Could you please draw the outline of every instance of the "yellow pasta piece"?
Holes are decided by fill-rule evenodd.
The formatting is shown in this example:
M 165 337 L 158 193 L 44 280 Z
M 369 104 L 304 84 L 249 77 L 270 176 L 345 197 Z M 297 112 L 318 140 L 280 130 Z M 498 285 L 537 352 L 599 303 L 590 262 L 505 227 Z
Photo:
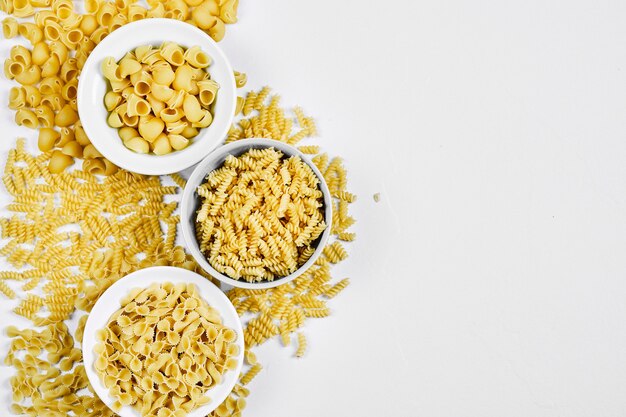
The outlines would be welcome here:
M 167 135 L 161 133 L 157 139 L 156 139 L 152 145 L 152 150 L 155 155 L 164 155 L 169 153 L 173 150 L 169 139 Z
M 13 0 L 13 9 L 12 13 L 14 16 L 22 18 L 32 16 L 35 12 L 34 8 L 29 0 Z
M 50 57 L 50 50 L 48 46 L 45 42 L 39 42 L 33 46 L 32 52 L 31 54 L 33 63 L 40 66 L 44 64 Z
M 258 374 L 262 369 L 261 365 L 257 363 L 257 364 L 253 365 L 247 373 L 239 380 L 242 385 L 246 385 L 252 381 Z
M 59 132 L 51 128 L 42 128 L 39 130 L 38 145 L 39 149 L 43 152 L 46 152 L 51 150 L 55 147 L 59 140 L 61 136 Z
M 211 59 L 206 53 L 201 50 L 199 46 L 193 46 L 185 51 L 184 55 L 185 61 L 189 63 L 192 66 L 198 68 L 204 68 L 208 67 L 211 63 Z
M 75 124 L 78 120 L 78 112 L 69 105 L 64 105 L 56 115 L 54 120 L 56 125 L 62 127 L 66 127 Z
M 20 23 L 18 27 L 18 33 L 23 37 L 30 41 L 33 45 L 39 42 L 43 39 L 43 30 L 33 23 L 26 22 L 24 23 Z
M 23 63 L 27 67 L 31 66 L 32 61 L 31 52 L 25 47 L 21 45 L 16 45 L 11 48 L 10 53 L 10 59 L 14 61 Z
M 18 29 L 19 23 L 14 18 L 10 17 L 6 17 L 2 22 L 2 27 L 3 35 L 6 39 L 10 39 L 13 38 L 18 35 Z
M 83 147 L 76 141 L 72 141 L 67 143 L 66 143 L 61 150 L 64 154 L 68 155 L 75 158 L 83 158 Z
M 296 356 L 299 357 L 303 357 L 306 350 L 307 344 L 304 334 L 299 332 L 297 335 L 298 341 L 298 347 L 296 352 Z
M 192 20 L 195 25 L 204 30 L 208 30 L 215 26 L 218 19 L 217 15 L 219 14 L 219 7 L 217 2 L 211 1 L 205 1 L 193 9 L 192 14 Z
M 59 173 L 65 170 L 66 168 L 74 163 L 74 161 L 72 157 L 61 152 L 57 150 L 53 152 L 50 160 L 49 167 L 51 173 Z
M 4 63 L 4 72 L 5 76 L 9 79 L 13 79 L 20 74 L 25 71 L 26 67 L 22 62 L 17 62 L 10 59 L 6 59 Z
M 15 115 L 15 120 L 18 125 L 22 125 L 29 128 L 34 129 L 38 127 L 39 123 L 36 114 L 30 110 L 23 108 L 19 108 Z
M 198 98 L 202 105 L 206 107 L 212 104 L 216 97 L 219 88 L 219 84 L 212 80 L 204 80 L 197 83 L 199 91 L 199 96 Z
M 219 42 L 220 41 L 224 38 L 225 32 L 225 23 L 220 18 L 216 18 L 213 26 L 208 29 L 207 33 L 215 40 Z
M 26 92 L 24 88 L 12 87 L 9 93 L 9 108 L 16 110 L 25 106 L 26 104 Z

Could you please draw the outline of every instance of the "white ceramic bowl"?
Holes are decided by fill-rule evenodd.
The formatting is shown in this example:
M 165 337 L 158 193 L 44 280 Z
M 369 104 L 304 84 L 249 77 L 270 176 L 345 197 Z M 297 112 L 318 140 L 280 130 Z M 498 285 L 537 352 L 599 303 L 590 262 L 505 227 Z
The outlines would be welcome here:
M 89 315 L 85 326 L 82 344 L 82 350 L 86 373 L 90 383 L 99 397 L 110 408 L 115 400 L 110 395 L 94 368 L 95 355 L 93 350 L 96 343 L 96 332 L 106 326 L 112 314 L 120 308 L 120 301 L 131 290 L 135 288 L 145 288 L 154 283 L 170 282 L 175 283 L 190 283 L 196 285 L 200 296 L 212 307 L 221 313 L 223 324 L 236 331 L 237 337 L 236 343 L 239 347 L 238 364 L 237 369 L 226 372 L 221 383 L 211 388 L 206 394 L 211 398 L 210 402 L 190 412 L 188 417 L 204 417 L 222 403 L 232 390 L 236 383 L 243 364 L 244 350 L 244 336 L 241 322 L 233 305 L 223 292 L 206 278 L 189 270 L 174 267 L 159 266 L 139 270 L 120 279 L 105 291 L 96 302 Z M 117 414 L 123 417 L 140 417 L 140 413 L 130 406 L 124 406 Z
M 186 247 L 200 266 L 212 276 L 227 284 L 237 287 L 252 289 L 263 289 L 275 287 L 286 283 L 296 278 L 308 269 L 321 254 L 330 236 L 332 217 L 332 197 L 323 176 L 316 166 L 310 161 L 308 157 L 290 145 L 275 140 L 254 138 L 236 141 L 218 148 L 197 165 L 190 177 L 184 189 L 181 202 L 181 212 L 182 234 Z M 304 162 L 308 164 L 320 180 L 320 188 L 323 194 L 324 206 L 324 218 L 327 225 L 326 229 L 318 239 L 316 249 L 311 258 L 296 271 L 285 277 L 278 278 L 272 281 L 264 281 L 252 283 L 242 280 L 236 280 L 215 270 L 209 263 L 200 250 L 195 233 L 195 225 L 196 213 L 200 205 L 200 200 L 196 190 L 204 181 L 208 173 L 222 166 L 228 155 L 238 156 L 251 149 L 263 149 L 272 147 L 288 156 L 298 155 Z
M 125 25 L 110 34 L 98 44 L 89 56 L 80 74 L 77 96 L 78 112 L 85 132 L 99 152 L 115 164 L 130 171 L 148 175 L 161 175 L 180 171 L 197 163 L 215 148 L 225 137 L 233 120 L 236 103 L 236 87 L 232 68 L 227 58 L 218 45 L 205 33 L 192 25 L 172 19 L 146 19 Z M 212 58 L 213 62 L 208 68 L 212 78 L 220 85 L 214 107 L 214 118 L 212 124 L 206 128 L 202 129 L 187 148 L 161 156 L 136 153 L 125 147 L 118 135 L 117 130 L 107 125 L 108 112 L 104 106 L 104 96 L 107 91 L 107 83 L 101 72 L 101 63 L 107 56 L 112 56 L 117 60 L 121 59 L 125 54 L 139 46 L 149 44 L 158 46 L 165 41 L 173 41 L 185 47 L 197 45 Z

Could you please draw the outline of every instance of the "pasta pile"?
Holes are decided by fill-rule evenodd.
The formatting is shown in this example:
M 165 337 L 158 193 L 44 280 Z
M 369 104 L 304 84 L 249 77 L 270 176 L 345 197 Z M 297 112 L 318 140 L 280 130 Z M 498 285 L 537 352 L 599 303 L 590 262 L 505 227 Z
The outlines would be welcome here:
M 294 108 L 295 118 L 287 117 L 284 110 L 279 107 L 280 96 L 270 94 L 271 90 L 267 86 L 260 90 L 248 93 L 245 99 L 239 100 L 241 104 L 239 110 L 244 116 L 232 126 L 226 139 L 226 143 L 248 138 L 270 138 L 294 145 L 306 138 L 317 134 L 317 129 L 312 118 L 305 116 L 301 108 Z M 342 241 L 352 241 L 356 236 L 346 231 L 351 226 L 355 223 L 355 219 L 348 214 L 348 205 L 356 200 L 356 196 L 346 190 L 347 184 L 347 173 L 343 165 L 342 159 L 337 157 L 330 159 L 326 153 L 321 153 L 318 145 L 303 145 L 298 148 L 302 153 L 314 155 L 312 161 L 322 173 L 330 191 L 335 200 L 333 207 L 332 232 Z
M 18 331 L 9 328 L 8 335 L 14 338 L 4 363 L 16 367 L 17 372 L 11 382 L 14 394 L 13 412 L 35 416 L 47 413 L 65 415 L 71 410 L 77 416 L 88 416 L 94 410 L 95 415 L 112 415 L 103 404 L 92 395 L 82 392 L 86 379 L 79 347 L 86 314 L 80 318 L 76 340 L 68 333 L 65 321 L 77 315 L 77 309 L 89 311 L 101 293 L 120 277 L 138 269 L 154 265 L 173 265 L 202 272 L 180 246 L 175 246 L 177 217 L 172 214 L 178 204 L 163 201 L 177 193 L 179 186 L 163 186 L 158 177 L 147 177 L 122 171 L 103 179 L 83 170 L 70 173 L 51 174 L 48 165 L 52 151 L 34 156 L 25 151 L 24 142 L 21 138 L 10 152 L 2 179 L 13 200 L 7 208 L 14 215 L 0 219 L 2 238 L 7 240 L 0 253 L 17 270 L 0 272 L 0 291 L 10 298 L 17 298 L 20 291 L 26 293 L 14 312 L 32 321 L 34 325 L 46 327 L 40 335 L 31 330 Z M 171 177 L 182 186 L 183 180 L 175 175 Z M 47 355 L 41 359 L 40 351 Z
M 122 299 L 120 309 L 112 315 L 106 327 L 98 331 L 99 343 L 93 348 L 97 356 L 94 365 L 102 381 L 116 400 L 113 408 L 117 410 L 126 405 L 131 405 L 144 416 L 170 416 L 183 417 L 192 410 L 209 402 L 210 398 L 204 394 L 212 387 L 221 382 L 223 373 L 237 368 L 238 345 L 233 342 L 238 338 L 234 330 L 223 325 L 219 312 L 208 305 L 199 295 L 195 285 L 164 283 L 134 290 Z
M 222 167 L 209 173 L 205 182 L 196 190 L 201 200 L 201 207 L 198 211 L 196 221 L 196 232 L 201 250 L 215 269 L 235 279 L 243 279 L 249 282 L 270 281 L 293 273 L 310 258 L 315 251 L 314 242 L 326 228 L 323 210 L 323 196 L 319 186 L 319 179 L 308 165 L 297 156 L 286 158 L 283 153 L 272 148 L 252 149 L 240 156 L 228 155 Z
M 211 64 L 211 58 L 197 46 L 186 49 L 172 42 L 165 42 L 160 48 L 154 49 L 149 45 L 139 47 L 125 55 L 117 64 L 112 56 L 107 58 L 102 62 L 102 71 L 111 88 L 104 97 L 104 104 L 109 113 L 107 122 L 111 127 L 119 128 L 118 133 L 126 147 L 138 153 L 152 153 L 162 155 L 186 148 L 191 139 L 199 133 L 198 129 L 207 127 L 212 123 L 213 117 L 210 108 L 216 98 L 219 87 L 218 83 L 210 79 L 210 75 L 205 69 Z
M 92 173 L 110 175 L 116 172 L 117 168 L 97 151 L 84 131 L 78 116 L 76 98 L 79 74 L 87 58 L 96 45 L 111 32 L 127 23 L 147 18 L 166 17 L 188 22 L 200 28 L 218 42 L 224 37 L 226 23 L 235 23 L 239 0 L 149 0 L 147 9 L 135 0 L 85 0 L 84 5 L 85 13 L 75 10 L 73 0 L 0 0 L 0 10 L 14 16 L 5 18 L 2 22 L 2 31 L 5 38 L 21 37 L 30 42 L 29 46 L 15 45 L 4 63 L 4 74 L 21 85 L 12 88 L 9 95 L 9 107 L 14 110 L 16 123 L 31 129 L 39 129 L 39 147 L 42 152 L 55 151 L 49 161 L 51 172 L 61 172 L 74 163 L 75 158 L 84 159 L 83 169 Z M 32 21 L 18 22 L 15 18 L 32 17 Z M 183 141 L 178 137 L 176 146 L 182 146 Z
M 94 416 L 110 417 L 115 416 L 108 408 L 91 390 L 82 360 L 81 348 L 75 346 L 75 339 L 80 342 L 87 315 L 81 318 L 74 338 L 65 324 L 61 322 L 47 326 L 41 331 L 28 329 L 20 330 L 10 325 L 5 331 L 12 339 L 9 351 L 5 359 L 5 363 L 14 367 L 18 371 L 10 378 L 13 392 L 11 412 L 18 415 L 26 415 L 37 417 L 44 415 L 55 416 Z
M 30 318 L 38 329 L 6 329 L 12 340 L 5 362 L 16 369 L 12 382 L 14 414 L 88 417 L 89 416 L 115 416 L 94 394 L 87 382 L 80 352 L 82 333 L 87 315 L 76 310 L 89 310 L 100 294 L 121 276 L 144 267 L 154 265 L 173 265 L 201 271 L 183 250 L 175 245 L 177 219 L 173 214 L 177 204 L 170 197 L 185 181 L 175 174 L 170 177 L 178 187 L 163 185 L 158 178 L 137 175 L 121 170 L 103 180 L 86 170 L 52 175 L 48 164 L 53 152 L 46 152 L 34 157 L 25 150 L 21 139 L 9 156 L 3 180 L 14 201 L 7 207 L 12 216 L 0 221 L 3 236 L 9 240 L 0 250 L 0 254 L 19 270 L 0 272 L 0 291 L 9 297 L 22 299 L 16 312 Z M 352 241 L 356 235 L 347 230 L 355 221 L 348 213 L 348 204 L 356 198 L 346 191 L 346 172 L 340 159 L 330 159 L 313 144 L 299 147 L 304 153 L 317 154 L 313 160 L 321 170 L 335 197 L 334 206 L 333 241 L 324 249 L 323 254 L 306 273 L 290 283 L 268 290 L 233 289 L 227 293 L 244 322 L 246 370 L 228 398 L 211 413 L 211 417 L 240 416 L 249 394 L 247 386 L 262 369 L 251 349 L 276 335 L 287 345 L 295 345 L 298 356 L 306 355 L 307 341 L 302 329 L 308 319 L 325 317 L 331 313 L 327 303 L 348 285 L 348 279 L 333 280 L 331 272 L 332 265 L 346 258 L 348 253 L 340 241 Z M 315 132 L 313 121 L 296 109 L 296 118 L 289 117 L 279 106 L 279 97 L 269 97 L 269 89 L 249 94 L 242 102 L 248 105 L 247 113 L 231 130 L 230 141 L 259 135 L 285 141 L 295 136 L 305 137 Z M 66 325 L 67 319 L 78 320 L 78 327 L 73 337 Z M 166 226 L 165 230 L 156 229 L 157 223 Z
M 198 26 L 218 41 L 224 36 L 224 23 L 235 23 L 238 0 L 147 0 L 147 9 L 135 0 L 84 1 L 85 14 L 74 10 L 72 0 L 0 0 L 0 10 L 19 18 L 34 16 L 34 21 L 19 21 L 10 16 L 1 22 L 4 38 L 23 37 L 31 45 L 14 47 L 4 66 L 5 74 L 21 85 L 10 89 L 9 106 L 16 111 L 16 123 L 39 131 L 40 156 L 29 155 L 20 140 L 9 159 L 3 181 L 14 198 L 8 209 L 14 214 L 0 222 L 3 235 L 10 240 L 0 250 L 0 254 L 19 270 L 0 272 L 0 291 L 9 297 L 22 299 L 15 312 L 31 319 L 38 330 L 7 328 L 7 334 L 12 340 L 5 362 L 17 369 L 12 379 L 13 413 L 34 416 L 114 416 L 89 387 L 80 355 L 80 345 L 87 315 L 77 310 L 88 311 L 100 294 L 121 276 L 149 265 L 173 265 L 201 271 L 180 247 L 172 246 L 176 236 L 175 204 L 170 199 L 173 190 L 155 178 L 134 175 L 118 169 L 97 152 L 83 130 L 76 111 L 77 78 L 89 53 L 107 34 L 128 22 L 151 17 L 175 18 Z M 210 417 L 240 416 L 250 391 L 246 387 L 262 369 L 250 348 L 278 334 L 286 345 L 297 331 L 298 356 L 305 355 L 306 339 L 300 330 L 308 317 L 321 318 L 331 313 L 325 303 L 348 285 L 348 278 L 333 283 L 330 266 L 348 256 L 341 243 L 336 240 L 324 249 L 324 254 L 305 274 L 287 285 L 268 290 L 232 290 L 227 293 L 245 322 L 247 369 L 228 398 L 211 413 Z M 277 96 L 269 98 L 268 87 L 238 99 L 237 112 L 244 116 L 230 131 L 227 141 L 263 136 L 293 144 L 316 133 L 315 124 L 297 108 L 295 119 L 286 115 Z M 335 198 L 332 231 L 338 240 L 353 241 L 355 235 L 347 230 L 355 221 L 348 213 L 348 205 L 355 197 L 346 191 L 346 173 L 339 158 L 331 160 L 314 145 L 301 146 L 301 152 L 313 154 Z M 77 159 L 84 159 L 82 170 L 58 175 Z M 78 327 L 73 337 L 65 321 L 78 319 Z M 245 84 L 245 74 L 235 74 L 238 88 Z M 184 185 L 182 177 L 171 175 L 178 188 Z M 110 175 L 105 181 L 93 174 Z
M 336 296 L 350 283 L 348 278 L 334 282 L 331 273 L 331 266 L 346 259 L 348 254 L 341 241 L 349 242 L 355 239 L 356 234 L 347 230 L 355 223 L 355 219 L 348 214 L 348 205 L 356 200 L 356 196 L 346 190 L 347 184 L 347 173 L 340 158 L 329 159 L 327 154 L 319 152 L 319 147 L 314 145 L 303 145 L 298 148 L 304 153 L 315 155 L 312 160 L 323 174 L 333 197 L 333 220 L 331 232 L 334 237 L 332 242 L 323 249 L 323 253 L 305 273 L 289 283 L 265 290 L 234 288 L 227 293 L 242 318 L 252 316 L 244 325 L 244 339 L 248 348 L 261 344 L 273 337 L 279 336 L 285 346 L 291 345 L 294 333 L 297 343 L 296 356 L 304 356 L 307 345 L 305 334 L 299 332 L 308 318 L 322 318 L 331 314 L 326 302 Z M 295 117 L 289 117 L 279 105 L 280 96 L 270 96 L 270 89 L 266 87 L 257 92 L 250 92 L 243 101 L 243 116 L 231 129 L 227 141 L 242 140 L 255 137 L 266 137 L 292 144 L 296 144 L 306 137 L 315 135 L 317 131 L 313 119 L 305 116 L 301 109 L 294 109 Z M 249 372 L 257 372 L 253 361 L 253 367 Z

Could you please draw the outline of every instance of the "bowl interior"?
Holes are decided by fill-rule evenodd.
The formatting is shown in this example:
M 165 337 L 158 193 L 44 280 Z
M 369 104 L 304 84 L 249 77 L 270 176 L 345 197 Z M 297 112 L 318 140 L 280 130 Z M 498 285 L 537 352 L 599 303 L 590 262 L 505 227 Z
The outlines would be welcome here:
M 98 44 L 87 60 L 80 74 L 78 90 L 78 109 L 83 128 L 94 145 L 105 157 L 117 165 L 130 171 L 150 175 L 161 175 L 180 171 L 195 164 L 204 157 L 224 139 L 233 120 L 236 101 L 236 87 L 232 68 L 227 58 L 218 45 L 206 34 L 199 29 L 189 24 L 171 19 L 145 19 L 124 26 L 114 31 Z M 213 108 L 213 121 L 211 125 L 202 129 L 187 148 L 161 156 L 136 153 L 125 147 L 118 135 L 118 129 L 108 126 L 107 121 L 108 112 L 104 106 L 104 96 L 107 91 L 107 83 L 101 72 L 102 61 L 110 55 L 118 61 L 128 52 L 142 45 L 160 46 L 165 41 L 172 41 L 186 48 L 197 45 L 212 58 L 213 62 L 207 69 L 211 76 L 220 86 Z
M 199 295 L 211 306 L 218 310 L 222 317 L 223 324 L 233 329 L 237 334 L 237 344 L 240 350 L 237 360 L 238 364 L 237 369 L 225 373 L 220 384 L 213 387 L 205 394 L 212 398 L 210 402 L 190 412 L 188 417 L 203 417 L 215 409 L 229 394 L 236 383 L 243 364 L 244 348 L 244 337 L 241 322 L 233 305 L 223 292 L 208 280 L 200 275 L 185 269 L 165 266 L 147 268 L 134 272 L 120 279 L 105 291 L 100 297 L 92 309 L 85 326 L 82 347 L 85 369 L 90 383 L 99 397 L 107 406 L 111 407 L 114 401 L 109 392 L 94 369 L 95 354 L 93 350 L 96 343 L 96 331 L 105 327 L 113 313 L 119 309 L 121 299 L 131 290 L 139 287 L 143 288 L 155 283 L 169 282 L 176 283 L 191 283 L 197 286 Z M 139 417 L 140 413 L 129 406 L 124 406 L 117 414 L 123 417 Z
M 253 289 L 271 288 L 288 282 L 296 278 L 309 268 L 321 254 L 330 236 L 332 213 L 332 199 L 326 183 L 321 173 L 308 157 L 293 147 L 282 142 L 269 139 L 254 139 L 240 140 L 223 146 L 215 150 L 196 167 L 188 180 L 183 193 L 181 205 L 181 212 L 182 234 L 186 246 L 198 264 L 207 272 L 224 283 L 237 287 Z M 196 213 L 200 205 L 200 198 L 195 190 L 204 182 L 208 173 L 222 166 L 228 155 L 238 156 L 251 149 L 262 149 L 272 147 L 289 156 L 298 156 L 311 167 L 320 180 L 319 185 L 323 195 L 323 203 L 324 217 L 327 227 L 322 234 L 315 242 L 317 246 L 311 258 L 296 271 L 290 275 L 269 281 L 264 281 L 253 283 L 234 279 L 214 269 L 200 250 L 195 233 Z

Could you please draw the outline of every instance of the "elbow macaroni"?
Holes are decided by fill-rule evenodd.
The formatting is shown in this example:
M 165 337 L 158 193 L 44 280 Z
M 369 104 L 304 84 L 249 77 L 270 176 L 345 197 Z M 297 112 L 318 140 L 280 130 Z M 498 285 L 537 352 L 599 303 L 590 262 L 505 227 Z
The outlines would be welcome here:
M 206 69 L 211 63 L 211 58 L 196 45 L 186 50 L 172 42 L 166 42 L 156 49 L 149 45 L 141 46 L 130 52 L 117 63 L 113 57 L 106 58 L 101 65 L 102 73 L 109 83 L 110 89 L 104 97 L 104 105 L 109 112 L 107 123 L 114 128 L 123 129 L 137 126 L 136 135 L 128 137 L 128 129 L 120 136 L 125 146 L 137 153 L 151 153 L 155 155 L 163 155 L 186 148 L 192 138 L 198 134 L 198 129 L 209 127 L 214 117 L 211 110 L 220 85 L 211 79 Z

